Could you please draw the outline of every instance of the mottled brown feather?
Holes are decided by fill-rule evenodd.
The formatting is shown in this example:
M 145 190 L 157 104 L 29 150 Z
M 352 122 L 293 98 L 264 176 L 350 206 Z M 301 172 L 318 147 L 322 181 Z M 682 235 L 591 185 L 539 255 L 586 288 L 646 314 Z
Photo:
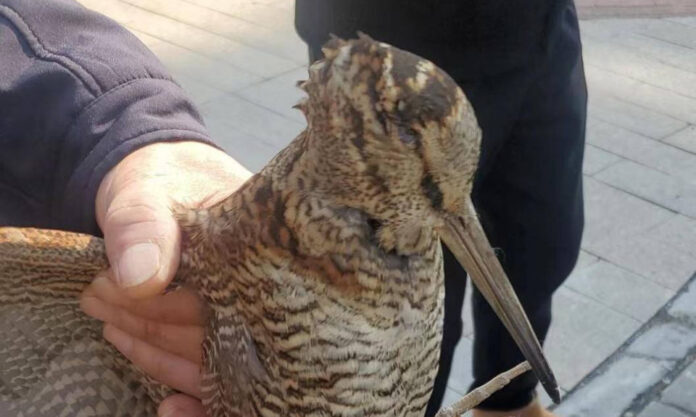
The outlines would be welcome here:
M 230 197 L 209 209 L 177 210 L 183 236 L 182 261 L 175 282 L 195 289 L 208 304 L 210 314 L 204 347 L 203 399 L 209 416 L 422 416 L 429 397 L 438 362 L 444 292 L 441 247 L 435 231 L 440 212 L 460 212 L 470 191 L 479 151 L 480 134 L 471 106 L 452 80 L 428 61 L 361 35 L 356 41 L 331 40 L 324 49 L 327 58 L 309 68 L 309 79 L 299 85 L 309 95 L 300 105 L 309 123 L 305 131 Z M 143 375 L 101 339 L 97 323 L 78 312 L 76 297 L 97 272 L 108 267 L 101 239 L 62 232 L 0 228 L 0 323 L 17 338 L 0 341 L 0 349 L 10 360 L 0 364 L 0 404 L 12 415 L 77 415 L 78 408 L 99 415 L 153 415 L 157 403 L 169 390 Z M 46 349 L 37 352 L 48 332 L 58 339 Z M 15 324 L 10 316 L 19 314 L 31 321 L 30 327 Z M 56 314 L 67 314 L 71 319 L 55 321 Z M 68 401 L 79 396 L 80 404 Z

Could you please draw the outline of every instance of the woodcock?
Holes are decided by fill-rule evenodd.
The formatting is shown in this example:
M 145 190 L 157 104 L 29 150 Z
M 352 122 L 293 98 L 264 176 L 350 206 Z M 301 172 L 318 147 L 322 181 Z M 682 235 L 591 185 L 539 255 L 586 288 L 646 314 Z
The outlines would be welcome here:
M 557 399 L 556 383 L 523 311 L 480 226 L 469 196 L 478 161 L 481 135 L 471 105 L 451 78 L 429 61 L 363 36 L 353 41 L 331 40 L 324 49 L 326 58 L 309 67 L 309 80 L 298 84 L 309 95 L 297 106 L 305 113 L 309 126 L 262 170 L 228 198 L 209 209 L 178 210 L 183 236 L 182 263 L 175 282 L 194 289 L 206 301 L 210 314 L 204 346 L 203 399 L 209 416 L 423 416 L 436 373 L 442 329 L 444 284 L 440 238 L 451 248 L 515 339 L 550 395 Z M 170 389 L 143 375 L 101 338 L 101 324 L 79 312 L 78 295 L 98 272 L 108 267 L 102 240 L 90 236 L 47 230 L 0 228 L 0 321 L 5 331 L 0 342 L 0 416 L 150 416 Z

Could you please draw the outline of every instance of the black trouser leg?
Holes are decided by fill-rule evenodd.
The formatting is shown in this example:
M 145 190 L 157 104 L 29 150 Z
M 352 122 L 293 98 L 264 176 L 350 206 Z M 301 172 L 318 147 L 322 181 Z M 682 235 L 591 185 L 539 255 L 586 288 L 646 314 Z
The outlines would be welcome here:
M 438 372 L 425 416 L 430 417 L 434 416 L 439 409 L 446 390 L 455 348 L 462 336 L 463 326 L 461 315 L 466 285 L 466 276 L 462 274 L 461 269 L 454 256 L 444 244 L 443 249 L 445 276 L 445 290 L 445 319 L 443 325 L 443 337 Z
M 545 66 L 532 82 L 511 135 L 502 148 L 488 176 L 482 179 L 474 196 L 485 219 L 495 225 L 486 230 L 492 243 L 503 251 L 502 262 L 540 340 L 545 339 L 551 320 L 551 296 L 573 269 L 579 252 L 583 225 L 582 168 L 586 116 L 587 94 L 580 50 L 578 27 L 574 9 L 570 6 L 564 16 L 560 29 L 550 44 Z M 480 294 L 476 292 L 473 298 L 475 331 L 474 354 L 474 386 L 481 385 L 499 373 L 522 361 L 523 357 L 502 325 Z M 483 402 L 481 407 L 502 410 L 522 407 L 532 399 L 537 380 L 530 372 Z
M 481 164 L 474 191 L 474 201 L 489 239 L 500 255 L 501 262 L 519 297 L 540 340 L 544 340 L 551 322 L 551 296 L 572 270 L 578 255 L 583 223 L 582 180 L 581 169 L 584 146 L 586 110 L 586 89 L 581 58 L 577 20 L 573 7 L 569 6 L 541 61 L 527 70 L 529 76 L 514 77 L 509 74 L 494 82 L 466 81 L 461 83 L 476 110 L 484 134 Z M 524 360 L 512 339 L 481 295 L 476 290 L 473 296 L 474 330 L 474 388 Z M 507 410 L 523 407 L 533 399 L 537 381 L 532 373 L 527 373 L 484 402 L 480 408 Z M 440 406 L 451 364 L 451 354 L 458 340 L 447 336 L 446 325 L 441 366 L 427 416 L 432 416 Z M 446 266 L 447 291 L 454 285 L 463 286 L 463 271 L 456 266 Z M 461 313 L 453 308 L 445 311 L 445 323 L 458 319 Z M 507 117 L 518 104 L 517 112 L 508 126 Z

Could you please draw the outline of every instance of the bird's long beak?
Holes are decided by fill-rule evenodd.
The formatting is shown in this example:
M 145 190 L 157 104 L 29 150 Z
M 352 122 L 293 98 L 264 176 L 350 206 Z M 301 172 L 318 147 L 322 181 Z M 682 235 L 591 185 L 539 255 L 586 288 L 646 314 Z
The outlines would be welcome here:
M 532 367 L 534 372 L 549 395 L 556 404 L 560 401 L 560 396 L 555 378 L 544 356 L 539 342 L 517 297 L 482 228 L 475 214 L 475 210 L 469 198 L 467 217 L 459 216 L 452 216 L 445 220 L 446 225 L 440 231 L 441 238 L 470 276 L 478 289 L 486 299 L 507 329 Z

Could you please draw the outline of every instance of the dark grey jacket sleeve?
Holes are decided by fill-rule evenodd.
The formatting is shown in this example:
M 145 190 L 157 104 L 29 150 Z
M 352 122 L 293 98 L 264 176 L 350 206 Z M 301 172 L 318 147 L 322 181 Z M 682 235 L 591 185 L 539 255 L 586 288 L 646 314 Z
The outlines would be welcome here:
M 98 233 L 94 215 L 94 200 L 99 183 L 108 170 L 136 148 L 158 141 L 191 140 L 210 142 L 200 116 L 181 88 L 174 82 L 160 62 L 137 38 L 113 21 L 70 0 L 0 0 L 0 225 L 37 226 L 93 233 Z

